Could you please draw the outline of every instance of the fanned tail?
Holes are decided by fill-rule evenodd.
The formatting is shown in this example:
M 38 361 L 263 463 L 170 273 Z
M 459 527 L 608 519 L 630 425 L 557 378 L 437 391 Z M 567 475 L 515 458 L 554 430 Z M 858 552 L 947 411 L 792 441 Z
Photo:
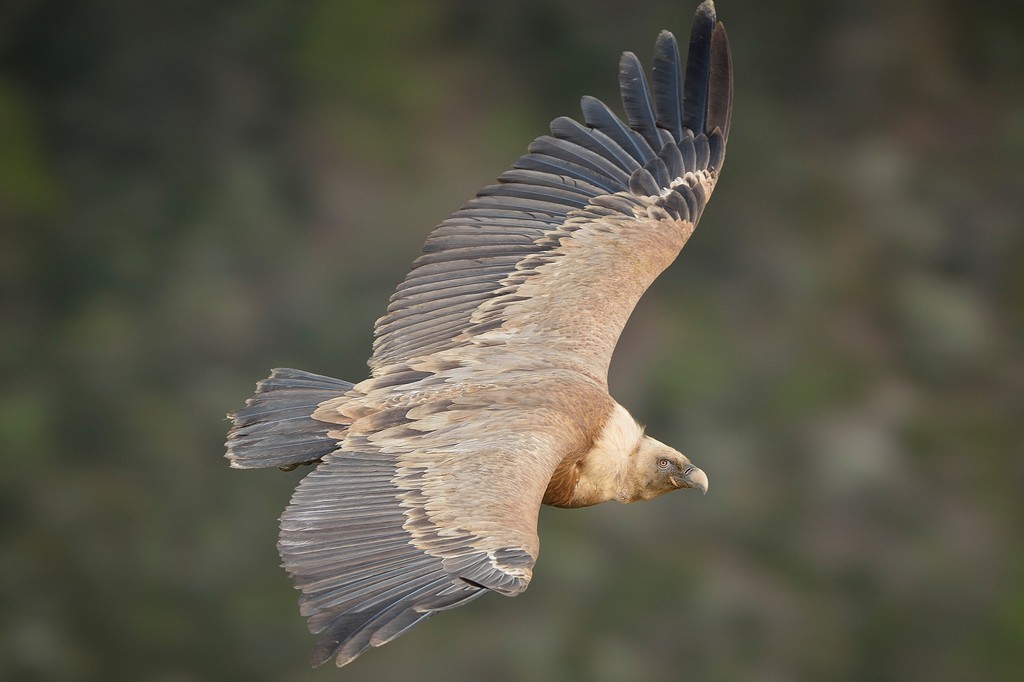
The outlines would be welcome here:
M 279 368 L 272 371 L 272 375 L 258 383 L 256 393 L 246 401 L 246 407 L 228 416 L 234 421 L 226 442 L 226 455 L 232 467 L 244 469 L 270 467 L 288 469 L 318 461 L 337 447 L 337 441 L 327 435 L 328 429 L 338 427 L 315 420 L 310 416 L 321 402 L 338 397 L 353 387 L 352 383 L 299 370 Z

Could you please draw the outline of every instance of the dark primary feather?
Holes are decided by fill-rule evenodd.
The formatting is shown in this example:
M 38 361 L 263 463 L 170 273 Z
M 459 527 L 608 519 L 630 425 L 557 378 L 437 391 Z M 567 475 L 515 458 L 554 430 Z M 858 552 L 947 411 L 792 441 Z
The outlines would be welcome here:
M 708 89 L 711 67 L 712 37 L 716 22 L 713 3 L 706 0 L 698 8 L 693 19 L 683 89 L 683 125 L 693 131 L 695 135 L 706 132 L 705 122 L 707 117 Z
M 535 152 L 520 157 L 514 164 L 514 168 L 537 171 L 557 176 L 562 176 L 576 180 L 581 180 L 597 187 L 604 193 L 613 193 L 619 189 L 615 179 L 573 162 L 571 159 Z M 529 212 L 524 211 L 528 216 Z
M 720 23 L 715 28 L 712 39 L 708 103 L 708 115 L 707 130 L 712 131 L 717 128 L 721 130 L 725 140 L 728 139 L 731 121 L 733 90 L 731 55 L 726 32 L 724 25 Z
M 651 96 L 649 91 L 646 77 L 639 59 L 631 52 L 624 52 L 620 59 L 619 76 L 622 103 L 630 126 L 642 135 L 653 150 L 661 149 L 662 140 L 658 129 Z
M 575 142 L 548 136 L 541 136 L 534 140 L 529 147 L 530 154 L 545 154 L 569 161 L 575 164 L 591 170 L 612 183 L 612 187 L 618 186 L 627 181 L 630 174 L 617 165 L 614 159 L 607 159 L 608 150 L 602 148 L 599 153 L 586 148 Z
M 565 191 L 571 191 L 588 199 L 602 194 L 602 190 L 595 185 L 556 175 L 525 169 L 511 168 L 500 175 L 498 179 L 500 183 L 549 188 L 555 188 Z M 525 221 L 521 220 L 513 223 L 505 224 L 511 229 L 519 229 Z M 442 223 L 440 227 L 444 227 L 447 221 Z
M 496 185 L 491 185 L 480 190 L 477 197 L 484 197 L 498 195 L 506 197 L 548 202 L 552 204 L 561 204 L 569 209 L 574 208 L 580 208 L 586 206 L 591 195 L 585 190 L 576 187 L 556 186 L 541 184 L 530 184 L 522 182 L 511 182 L 504 180 L 508 186 Z M 515 231 L 514 225 L 511 231 Z
M 659 35 L 656 44 L 652 70 L 655 94 L 655 107 L 658 125 L 670 132 L 677 141 L 683 137 L 682 103 L 680 73 L 680 56 L 677 42 L 673 34 L 663 30 Z
M 654 152 L 651 146 L 644 138 L 624 124 L 611 110 L 605 103 L 598 99 L 590 96 L 583 96 L 581 100 L 581 110 L 587 125 L 601 132 L 614 141 L 635 160 L 639 163 L 644 163 L 654 156 Z
M 637 160 L 631 156 L 615 141 L 599 130 L 585 126 L 570 118 L 562 116 L 551 122 L 551 131 L 554 136 L 573 143 L 596 153 L 614 163 L 622 170 L 631 174 L 636 168 L 638 164 Z

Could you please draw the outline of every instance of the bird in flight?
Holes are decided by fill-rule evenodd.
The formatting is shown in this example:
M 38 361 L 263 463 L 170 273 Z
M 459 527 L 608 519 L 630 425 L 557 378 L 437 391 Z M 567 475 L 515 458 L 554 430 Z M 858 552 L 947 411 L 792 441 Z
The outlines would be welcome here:
M 537 520 L 541 504 L 572 508 L 615 500 L 626 504 L 689 487 L 706 493 L 709 479 L 687 456 L 645 434 L 643 427 L 608 394 L 607 372 L 617 339 L 640 296 L 675 258 L 690 237 L 717 182 L 730 130 L 732 73 L 728 40 L 710 0 L 696 10 L 684 69 L 675 37 L 665 30 L 657 36 L 650 84 L 636 55 L 624 52 L 618 68 L 625 122 L 595 97 L 582 98 L 582 122 L 560 116 L 511 168 L 435 228 L 376 326 L 369 378 L 355 384 L 294 369 L 274 369 L 232 419 L 225 455 L 236 469 L 310 466 L 280 520 L 279 552 L 300 596 L 300 608 L 317 640 L 311 658 L 315 666 L 334 658 L 340 667 L 370 648 L 386 644 L 437 612 L 459 606 L 491 591 L 515 596 L 528 586 L 539 551 Z

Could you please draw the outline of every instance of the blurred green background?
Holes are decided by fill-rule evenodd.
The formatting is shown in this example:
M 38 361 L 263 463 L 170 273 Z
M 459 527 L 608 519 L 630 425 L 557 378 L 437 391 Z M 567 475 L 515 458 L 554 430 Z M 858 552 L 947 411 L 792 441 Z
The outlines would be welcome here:
M 736 63 L 735 117 L 723 179 L 689 247 L 642 301 L 622 339 L 611 377 L 613 392 L 658 438 L 680 447 L 710 474 L 710 495 L 677 494 L 646 504 L 541 513 L 542 552 L 531 589 L 515 600 L 492 596 L 437 618 L 343 670 L 307 668 L 310 637 L 276 553 L 276 521 L 301 473 L 231 471 L 222 456 L 226 412 L 237 408 L 272 366 L 293 366 L 354 380 L 364 378 L 373 324 L 431 227 L 504 170 L 557 114 L 574 114 L 585 92 L 617 104 L 616 63 L 622 49 L 648 60 L 659 28 L 687 35 L 693 2 L 578 0 L 480 2 L 8 0 L 0 8 L 0 426 L 3 559 L 0 563 L 0 678 L 7 680 L 654 680 L 1006 680 L 1024 677 L 1024 6 L 1017 2 L 720 0 Z

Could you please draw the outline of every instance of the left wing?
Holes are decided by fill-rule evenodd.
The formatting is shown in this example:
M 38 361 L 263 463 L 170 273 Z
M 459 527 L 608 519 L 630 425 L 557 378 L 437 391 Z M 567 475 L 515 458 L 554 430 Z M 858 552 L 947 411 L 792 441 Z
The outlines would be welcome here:
M 664 30 L 656 42 L 652 94 L 635 55 L 625 52 L 620 62 L 620 87 L 629 125 L 624 124 L 600 101 L 587 97 L 582 102 L 585 125 L 564 117 L 551 122 L 551 135 L 537 138 L 512 169 L 440 225 L 429 236 L 410 273 L 392 296 L 387 313 L 377 321 L 371 368 L 374 376 L 389 374 L 419 358 L 458 349 L 458 356 L 501 345 L 523 358 L 543 359 L 547 365 L 571 368 L 604 383 L 616 341 L 639 297 L 677 254 L 691 234 L 716 183 L 729 133 L 732 92 L 731 60 L 725 31 L 709 0 L 700 5 L 694 19 L 684 79 L 676 39 Z

